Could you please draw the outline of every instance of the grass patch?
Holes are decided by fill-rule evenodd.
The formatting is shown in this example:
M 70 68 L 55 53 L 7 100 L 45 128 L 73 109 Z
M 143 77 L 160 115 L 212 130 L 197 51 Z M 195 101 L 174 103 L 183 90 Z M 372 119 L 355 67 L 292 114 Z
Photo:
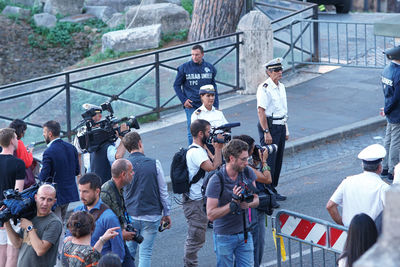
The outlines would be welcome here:
M 137 119 L 140 125 L 141 124 L 142 124 L 150 122 L 157 121 L 158 119 L 158 117 L 156 113 L 152 113 L 154 114 L 142 115 L 144 116 L 139 116 Z
M 192 16 L 193 8 L 193 4 L 192 0 L 181 0 L 181 4 L 184 9 L 190 14 L 190 18 Z
M 168 43 L 172 41 L 183 41 L 187 40 L 188 30 L 186 29 L 184 30 L 180 30 L 179 32 L 170 34 L 163 34 L 161 39 L 160 44 L 161 47 Z

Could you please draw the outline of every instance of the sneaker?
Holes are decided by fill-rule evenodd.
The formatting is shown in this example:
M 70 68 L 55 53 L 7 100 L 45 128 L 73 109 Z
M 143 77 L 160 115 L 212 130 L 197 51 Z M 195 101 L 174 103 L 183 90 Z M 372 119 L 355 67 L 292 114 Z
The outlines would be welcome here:
M 381 171 L 381 176 L 382 178 L 386 178 L 388 175 L 389 174 L 388 169 L 383 169 L 382 173 Z

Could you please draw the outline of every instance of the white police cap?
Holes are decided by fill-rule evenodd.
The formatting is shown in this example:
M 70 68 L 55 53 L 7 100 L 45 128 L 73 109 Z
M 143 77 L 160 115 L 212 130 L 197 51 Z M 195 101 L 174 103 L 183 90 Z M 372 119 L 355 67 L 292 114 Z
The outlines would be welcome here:
M 96 113 L 100 113 L 102 112 L 102 108 L 96 105 L 91 104 L 87 103 L 83 104 L 82 107 L 86 110 L 88 110 L 93 109 Z
M 381 161 L 386 155 L 386 151 L 384 147 L 382 145 L 378 144 L 374 144 L 365 148 L 358 154 L 358 158 L 366 162 L 367 163 L 377 163 Z
M 201 86 L 199 90 L 199 94 L 201 95 L 202 94 L 207 94 L 207 93 L 211 94 L 215 94 L 215 89 L 213 85 L 212 84 L 208 84 L 208 85 Z
M 277 58 L 275 58 L 271 60 L 265 64 L 264 63 L 264 67 L 268 70 L 278 68 L 282 68 L 282 64 L 283 58 L 279 57 Z

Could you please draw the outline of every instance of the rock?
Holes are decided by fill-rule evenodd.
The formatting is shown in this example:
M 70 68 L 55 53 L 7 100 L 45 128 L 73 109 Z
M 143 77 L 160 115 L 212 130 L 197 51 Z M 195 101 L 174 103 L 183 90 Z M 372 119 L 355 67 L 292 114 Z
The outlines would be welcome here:
M 122 24 L 125 25 L 125 18 L 124 14 L 120 13 L 114 13 L 110 20 L 109 20 L 106 22 L 109 28 L 115 28 Z
M 130 7 L 125 15 L 126 20 L 125 21 L 129 28 L 139 27 L 144 26 L 156 24 L 161 24 L 161 30 L 163 34 L 179 32 L 181 30 L 190 28 L 190 23 L 189 13 L 184 9 L 180 6 L 174 4 L 168 3 L 162 3 L 160 4 L 144 5 L 140 7 L 140 9 L 136 17 L 134 22 L 130 25 L 132 20 L 135 16 L 136 13 L 139 6 Z
M 41 27 L 51 28 L 55 27 L 57 22 L 57 18 L 53 15 L 46 13 L 41 13 L 39 14 L 35 14 L 33 17 L 34 23 L 35 21 L 36 26 Z
M 16 16 L 22 18 L 26 18 L 30 16 L 30 10 L 21 8 L 20 7 L 10 6 L 6 6 L 3 10 L 1 14 L 5 16 Z
M 84 22 L 90 19 L 97 18 L 94 15 L 90 14 L 78 14 L 80 15 L 75 15 L 66 17 L 60 20 L 60 22 L 66 22 L 79 23 Z
M 124 11 L 126 7 L 140 4 L 140 0 L 86 0 L 85 3 L 86 6 L 108 6 L 113 8 L 119 12 L 123 12 Z
M 28 7 L 32 7 L 32 6 L 40 4 L 38 0 L 11 0 L 10 3 L 14 4 L 18 4 L 23 5 Z
M 157 48 L 161 39 L 161 27 L 160 23 L 155 25 L 145 26 L 136 28 L 110 32 L 103 35 L 102 40 L 102 52 L 106 51 L 107 49 L 111 49 L 117 52 L 127 52 L 141 50 L 146 49 Z
M 55 15 L 60 14 L 64 16 L 79 14 L 81 14 L 83 9 L 84 1 L 85 0 L 47 0 L 45 5 L 44 8 L 44 12 L 49 13 Z
M 95 16 L 99 19 L 103 21 L 105 23 L 111 19 L 114 13 L 118 13 L 117 12 L 114 8 L 106 6 L 86 6 L 86 14 L 91 14 Z
M 179 0 L 143 0 L 143 4 L 147 5 L 149 4 L 166 3 L 170 3 L 178 5 L 181 5 L 181 1 Z
M 264 64 L 273 58 L 273 34 L 270 21 L 267 16 L 266 16 L 259 11 L 251 11 L 251 12 L 242 17 L 238 24 L 237 31 L 242 32 L 241 39 L 244 43 L 241 47 L 239 53 L 240 66 L 239 70 L 240 74 L 240 86 L 245 89 L 244 93 L 249 94 L 255 94 L 257 90 L 258 84 L 267 79 L 267 78 L 263 64 Z
M 86 32 L 90 32 L 91 31 L 91 27 L 87 25 L 84 26 L 84 31 Z

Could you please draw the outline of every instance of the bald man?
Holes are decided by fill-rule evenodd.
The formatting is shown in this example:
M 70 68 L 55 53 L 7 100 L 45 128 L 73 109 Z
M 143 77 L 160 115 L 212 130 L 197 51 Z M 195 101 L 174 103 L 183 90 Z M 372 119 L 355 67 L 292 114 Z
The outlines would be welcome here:
M 20 249 L 18 260 L 18 266 L 53 266 L 56 264 L 57 250 L 62 229 L 62 224 L 60 220 L 51 210 L 51 209 L 56 202 L 56 191 L 53 186 L 46 184 L 40 187 L 35 197 L 37 209 L 37 214 L 31 221 L 25 218 L 22 218 L 20 223 L 21 229 L 17 234 L 11 226 L 10 222 L 6 222 L 5 225 L 8 236 L 14 246 Z

